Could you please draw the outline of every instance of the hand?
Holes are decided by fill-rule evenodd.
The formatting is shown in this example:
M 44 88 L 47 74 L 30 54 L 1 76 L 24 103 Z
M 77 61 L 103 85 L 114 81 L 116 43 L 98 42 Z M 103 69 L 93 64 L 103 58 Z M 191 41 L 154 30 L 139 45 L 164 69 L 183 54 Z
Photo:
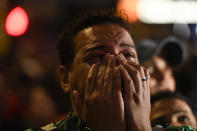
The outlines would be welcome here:
M 147 69 L 146 71 L 143 67 L 131 62 L 127 62 L 123 55 L 119 55 L 117 59 L 120 64 L 119 67 L 120 72 L 123 79 L 124 87 L 124 96 L 123 96 L 125 108 L 126 115 L 127 127 L 126 127 L 128 131 L 134 130 L 135 131 L 144 131 L 146 130 L 151 131 L 150 116 L 151 105 L 150 104 L 150 94 L 149 83 L 149 79 L 145 80 L 147 81 L 142 81 L 143 78 L 146 78 L 146 75 L 150 75 Z
M 115 56 L 111 55 L 106 55 L 101 65 L 99 63 L 95 64 L 93 64 L 89 71 L 86 83 L 84 99 L 83 106 L 83 114 L 82 119 L 86 121 L 87 122 L 89 127 L 96 131 L 124 131 L 125 129 L 125 123 L 124 104 L 123 100 L 122 93 L 120 74 L 115 66 L 116 61 Z M 74 94 L 76 98 L 80 98 L 78 92 L 77 94 L 74 90 Z M 80 105 L 80 102 L 76 102 L 76 104 Z

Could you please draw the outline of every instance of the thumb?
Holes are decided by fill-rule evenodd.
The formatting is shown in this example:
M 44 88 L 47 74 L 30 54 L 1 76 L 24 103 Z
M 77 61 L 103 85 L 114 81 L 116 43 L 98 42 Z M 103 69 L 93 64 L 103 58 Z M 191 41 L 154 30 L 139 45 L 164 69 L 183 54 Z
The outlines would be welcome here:
M 75 115 L 79 117 L 80 118 L 82 118 L 83 110 L 83 106 L 81 94 L 76 90 L 73 90 L 72 93 L 73 107 L 73 108 Z

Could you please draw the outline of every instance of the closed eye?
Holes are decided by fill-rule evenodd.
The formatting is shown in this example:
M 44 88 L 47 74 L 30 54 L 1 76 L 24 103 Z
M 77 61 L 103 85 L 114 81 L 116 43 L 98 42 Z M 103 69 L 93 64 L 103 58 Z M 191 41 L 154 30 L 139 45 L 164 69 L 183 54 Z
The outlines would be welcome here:
M 86 62 L 92 62 L 92 61 L 100 59 L 101 60 L 103 56 L 104 55 L 90 55 L 88 56 L 83 58 L 83 61 Z
M 124 53 L 124 55 L 126 59 L 129 58 L 136 58 L 136 55 L 133 53 Z

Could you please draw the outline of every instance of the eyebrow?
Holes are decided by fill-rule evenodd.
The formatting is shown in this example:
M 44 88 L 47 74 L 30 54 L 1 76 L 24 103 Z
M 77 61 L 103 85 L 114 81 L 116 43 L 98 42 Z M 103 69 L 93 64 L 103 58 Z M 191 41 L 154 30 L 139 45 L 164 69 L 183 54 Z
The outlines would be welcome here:
M 178 110 L 172 113 L 174 114 L 183 113 L 181 112 L 186 113 L 188 112 L 184 110 L 183 110 Z
M 122 47 L 128 47 L 131 48 L 129 47 L 136 49 L 135 45 L 127 44 L 128 43 L 123 43 L 119 45 Z
M 106 48 L 106 46 L 102 45 L 97 45 L 93 46 L 89 48 L 85 51 L 86 53 L 94 50 L 102 50 Z M 132 48 L 136 50 L 136 47 L 135 46 L 130 44 L 123 43 L 119 45 L 121 46 L 119 47 L 127 47 Z
M 96 45 L 94 46 L 93 46 L 85 50 L 86 53 L 91 51 L 94 50 L 101 50 L 107 48 L 103 45 Z
M 153 123 L 163 120 L 165 120 L 166 117 L 165 116 L 161 116 L 157 118 L 152 120 L 151 122 Z M 178 114 L 179 113 L 183 113 L 181 112 L 186 113 L 188 112 L 184 110 L 178 110 L 174 112 L 173 111 L 172 115 Z

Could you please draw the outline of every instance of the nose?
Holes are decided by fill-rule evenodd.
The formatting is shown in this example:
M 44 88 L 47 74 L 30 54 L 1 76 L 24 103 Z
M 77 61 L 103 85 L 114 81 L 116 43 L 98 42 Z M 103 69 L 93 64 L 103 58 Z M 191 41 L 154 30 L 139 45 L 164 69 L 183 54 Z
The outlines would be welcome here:
M 120 65 L 119 64 L 117 61 L 117 57 L 120 53 L 119 49 L 115 46 L 113 46 L 110 48 L 109 49 L 107 53 L 111 54 L 109 55 L 114 55 L 116 59 L 116 66 Z
M 113 55 L 117 56 L 119 54 L 119 50 L 116 46 L 112 46 L 109 50 L 109 52 L 112 56 Z

